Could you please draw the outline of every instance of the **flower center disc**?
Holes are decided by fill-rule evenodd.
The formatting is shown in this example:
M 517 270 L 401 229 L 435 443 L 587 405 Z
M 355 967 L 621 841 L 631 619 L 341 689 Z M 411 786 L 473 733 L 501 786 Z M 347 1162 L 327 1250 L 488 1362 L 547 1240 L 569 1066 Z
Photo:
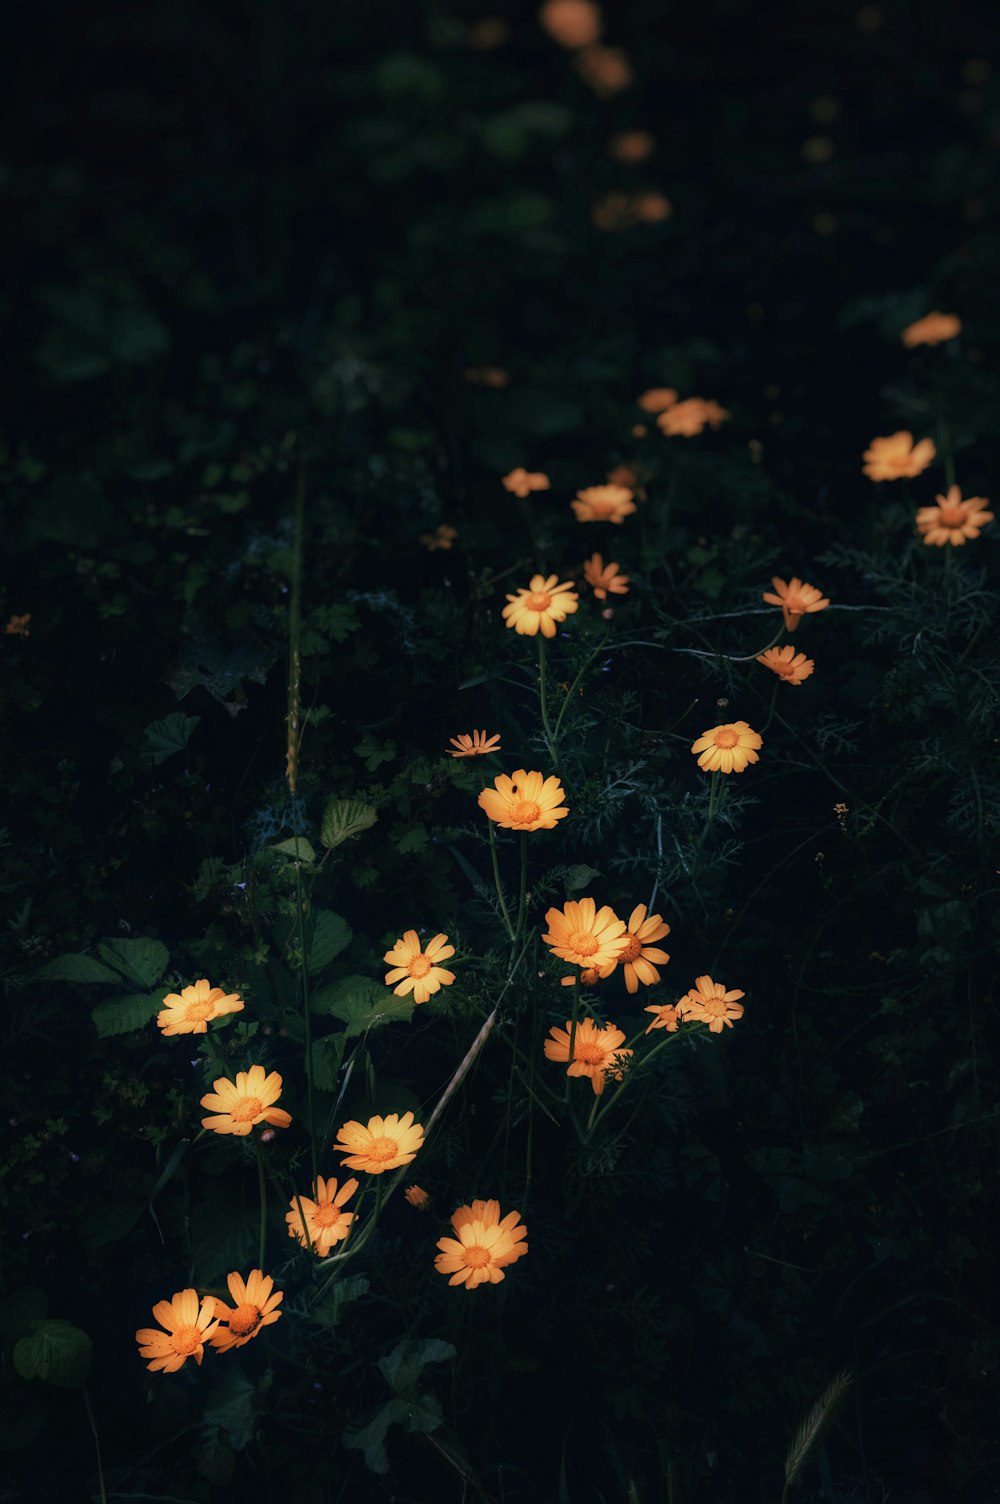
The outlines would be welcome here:
M 961 527 L 965 519 L 963 509 L 959 506 L 941 506 L 940 511 L 940 519 L 942 524 L 947 527 L 954 528 Z
M 604 1051 L 596 1044 L 586 1044 L 576 1043 L 574 1052 L 577 1060 L 583 1063 L 594 1066 L 602 1064 L 604 1060 Z
M 214 1014 L 214 1005 L 212 1001 L 204 999 L 186 1004 L 186 1019 L 191 1020 L 205 1020 Z
M 738 734 L 730 730 L 723 730 L 717 733 L 715 740 L 716 747 L 726 750 L 730 749 L 737 745 L 738 739 Z
M 633 961 L 641 954 L 642 948 L 642 941 L 637 937 L 629 934 L 626 946 L 622 952 L 620 959 L 624 962 L 629 962 Z
M 260 1115 L 263 1106 L 257 1097 L 246 1097 L 239 1102 L 230 1110 L 230 1115 L 233 1120 L 239 1122 L 251 1121 Z
M 569 936 L 569 946 L 579 954 L 588 956 L 593 954 L 598 948 L 597 938 L 589 932 L 575 932 Z
M 419 978 L 426 976 L 431 968 L 431 963 L 425 955 L 421 954 L 413 958 L 408 965 L 408 970 L 410 977 Z
M 326 1204 L 318 1207 L 312 1219 L 317 1226 L 324 1228 L 329 1226 L 335 1222 L 339 1215 L 337 1208 L 330 1204 Z
M 172 1337 L 172 1345 L 177 1355 L 190 1355 L 200 1346 L 204 1339 L 204 1333 L 196 1326 L 188 1326 L 175 1332 Z
M 241 1304 L 229 1318 L 229 1326 L 232 1333 L 242 1336 L 254 1331 L 261 1319 L 261 1314 L 258 1306 L 251 1304 Z
M 551 604 L 551 596 L 543 592 L 529 594 L 525 603 L 528 608 L 540 612 L 546 610 Z
M 465 1249 L 465 1261 L 468 1268 L 480 1268 L 489 1264 L 491 1256 L 486 1248 L 477 1245 Z
M 398 1152 L 398 1145 L 394 1140 L 387 1138 L 376 1138 L 372 1142 L 367 1152 L 369 1157 L 378 1162 L 388 1161 L 396 1156 Z
M 537 821 L 540 816 L 540 809 L 537 803 L 521 800 L 514 803 L 511 812 L 511 818 L 516 825 L 526 825 Z

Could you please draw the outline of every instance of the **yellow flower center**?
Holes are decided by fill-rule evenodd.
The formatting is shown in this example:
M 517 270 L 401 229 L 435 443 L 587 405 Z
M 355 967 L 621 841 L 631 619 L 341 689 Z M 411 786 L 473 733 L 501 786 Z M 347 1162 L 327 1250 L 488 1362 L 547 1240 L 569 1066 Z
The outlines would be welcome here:
M 244 1336 L 253 1332 L 259 1324 L 261 1319 L 261 1311 L 257 1305 L 246 1303 L 237 1307 L 229 1318 L 229 1324 L 230 1332 L 238 1336 Z
M 338 1220 L 340 1214 L 338 1208 L 331 1204 L 327 1204 L 318 1207 L 312 1219 L 316 1226 L 323 1228 L 329 1227 Z
M 255 1119 L 262 1113 L 262 1105 L 258 1097 L 247 1097 L 242 1099 L 230 1109 L 230 1116 L 234 1122 L 247 1122 Z
M 524 604 L 528 609 L 540 612 L 547 610 L 551 604 L 553 598 L 548 593 L 542 592 L 536 592 L 528 595 Z
M 735 731 L 728 729 L 722 729 L 716 733 L 715 744 L 717 748 L 727 750 L 736 746 L 738 742 L 738 735 Z
M 427 975 L 431 968 L 431 961 L 423 954 L 419 954 L 412 959 L 408 964 L 408 974 L 414 978 L 421 978 Z
M 196 1326 L 189 1326 L 180 1329 L 173 1333 L 171 1339 L 171 1344 L 176 1354 L 181 1355 L 190 1355 L 201 1345 L 204 1339 L 204 1332 Z
M 214 1015 L 214 1002 L 209 999 L 202 999 L 190 1002 L 186 1005 L 185 1016 L 188 1021 L 195 1020 L 203 1021 Z
M 590 932 L 578 931 L 571 934 L 569 938 L 569 946 L 580 955 L 591 955 L 598 950 L 598 942 L 595 936 Z
M 598 1043 L 582 1043 L 576 1040 L 574 1050 L 575 1060 L 588 1065 L 595 1066 L 603 1064 L 605 1059 L 605 1052 Z
M 467 1267 L 474 1268 L 481 1268 L 491 1263 L 491 1255 L 489 1250 L 478 1245 L 466 1248 L 465 1253 L 465 1262 Z
M 512 821 L 515 825 L 528 825 L 540 819 L 540 808 L 537 803 L 523 800 L 513 801 L 510 812 Z
M 940 521 L 943 526 L 950 528 L 957 528 L 962 527 L 966 519 L 964 510 L 961 504 L 951 505 L 946 504 L 939 507 Z
M 399 1151 L 396 1141 L 384 1137 L 373 1139 L 366 1152 L 369 1158 L 380 1163 L 395 1158 Z
M 642 941 L 636 936 L 629 934 L 626 945 L 619 958 L 624 962 L 629 962 L 633 961 L 640 956 L 642 949 Z

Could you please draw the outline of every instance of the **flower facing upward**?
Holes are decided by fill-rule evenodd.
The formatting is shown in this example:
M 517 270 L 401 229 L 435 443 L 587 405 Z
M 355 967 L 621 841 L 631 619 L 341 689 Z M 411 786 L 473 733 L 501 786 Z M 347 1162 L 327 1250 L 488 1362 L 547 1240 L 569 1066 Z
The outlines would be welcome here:
M 352 1178 L 339 1187 L 336 1178 L 317 1177 L 315 1197 L 293 1196 L 289 1204 L 290 1210 L 285 1216 L 289 1236 L 297 1239 L 302 1247 L 307 1248 L 311 1245 L 312 1250 L 318 1257 L 326 1257 L 334 1245 L 347 1237 L 356 1214 L 343 1210 L 343 1205 L 358 1188 L 359 1182 Z
M 724 1026 L 731 1028 L 733 1020 L 741 1018 L 746 1010 L 737 1000 L 746 995 L 742 990 L 726 990 L 722 984 L 714 982 L 710 976 L 704 975 L 696 979 L 695 988 L 691 989 L 678 1001 L 677 1010 L 682 1018 L 696 1022 L 708 1023 L 711 1033 L 721 1033 Z
M 744 771 L 748 764 L 758 762 L 757 750 L 762 746 L 762 739 L 744 720 L 718 726 L 707 731 L 692 744 L 691 752 L 699 755 L 698 762 L 703 771 L 730 773 Z
M 153 1316 L 164 1330 L 153 1328 L 138 1329 L 135 1334 L 141 1358 L 153 1360 L 146 1365 L 149 1371 L 176 1372 L 192 1355 L 200 1367 L 203 1356 L 203 1345 L 217 1330 L 219 1322 L 215 1318 L 215 1299 L 210 1296 L 203 1297 L 200 1303 L 195 1289 L 189 1288 L 173 1295 L 170 1301 L 160 1300 L 152 1309 Z
M 956 316 L 934 311 L 919 319 L 904 328 L 901 334 L 902 343 L 909 349 L 921 345 L 935 345 L 956 337 L 962 330 L 961 320 Z
M 653 962 L 664 964 L 669 962 L 669 954 L 650 943 L 665 937 L 671 929 L 658 913 L 647 917 L 647 905 L 641 904 L 635 907 L 629 918 L 626 934 L 626 945 L 620 957 L 624 972 L 627 991 L 631 994 L 637 993 L 640 983 L 649 986 L 661 980 L 660 974 Z
M 439 549 L 448 550 L 452 548 L 454 539 L 458 536 L 458 531 L 452 525 L 442 524 L 437 527 L 433 533 L 421 533 L 420 541 L 428 551 L 435 551 Z
M 569 813 L 565 801 L 565 792 L 559 779 L 553 775 L 545 778 L 541 772 L 518 769 L 511 775 L 499 775 L 494 779 L 495 789 L 482 789 L 477 802 L 490 820 L 504 828 L 528 831 L 554 828 L 557 822 Z
M 283 1313 L 276 1309 L 283 1299 L 283 1291 L 273 1291 L 273 1277 L 264 1275 L 261 1269 L 253 1269 L 245 1282 L 240 1274 L 234 1271 L 227 1276 L 227 1284 L 235 1305 L 231 1308 L 219 1299 L 215 1300 L 216 1314 L 223 1323 L 211 1338 L 212 1346 L 221 1352 L 244 1346 L 266 1326 L 275 1323 Z
M 578 522 L 597 522 L 602 521 L 618 524 L 637 510 L 631 489 L 616 485 L 605 485 L 586 488 L 579 491 L 571 504 Z
M 504 607 L 501 614 L 508 626 L 521 635 L 537 635 L 539 629 L 546 638 L 555 638 L 557 625 L 578 609 L 579 597 L 571 588 L 571 581 L 559 583 L 557 575 L 545 576 L 538 574 L 532 576 L 528 588 L 519 588 L 515 594 L 507 594 L 508 605 Z
M 622 595 L 628 592 L 629 576 L 618 573 L 618 563 L 612 562 L 605 567 L 601 553 L 595 553 L 584 565 L 584 576 L 586 581 L 592 588 L 596 599 L 605 600 L 609 593 Z
M 595 1095 L 603 1095 L 608 1072 L 617 1080 L 622 1079 L 623 1072 L 620 1067 L 621 1056 L 632 1056 L 632 1049 L 621 1049 L 627 1035 L 610 1023 L 602 1027 L 594 1019 L 585 1019 L 578 1023 L 573 1038 L 573 1057 L 566 1072 L 569 1077 L 589 1077 Z M 565 1029 L 553 1025 L 549 1031 L 551 1037 L 544 1041 L 544 1058 L 558 1062 L 570 1061 L 569 1047 L 573 1021 L 567 1019 Z
M 627 944 L 626 925 L 608 905 L 597 910 L 594 899 L 588 897 L 578 900 L 569 900 L 562 909 L 551 908 L 546 913 L 546 921 L 549 927 L 543 938 L 558 958 L 584 968 L 593 968 L 606 977 L 613 970 Z
M 936 449 L 932 439 L 924 438 L 914 446 L 912 434 L 908 431 L 900 431 L 890 436 L 874 438 L 864 454 L 863 474 L 875 481 L 917 477 L 932 463 L 936 455 Z
M 366 1126 L 352 1119 L 341 1127 L 333 1149 L 348 1156 L 343 1161 L 343 1168 L 364 1171 L 373 1175 L 395 1169 L 412 1161 L 423 1142 L 423 1127 L 414 1123 L 413 1111 L 409 1111 L 402 1115 L 372 1116 Z
M 597 42 L 601 34 L 602 18 L 599 6 L 591 0 L 547 0 L 538 13 L 539 22 L 553 40 L 567 49 L 577 49 Z
M 779 577 L 772 577 L 773 592 L 766 592 L 761 596 L 765 603 L 781 606 L 786 627 L 789 632 L 796 630 L 803 614 L 813 614 L 827 608 L 830 604 L 829 598 L 822 597 L 820 590 L 796 577 L 787 582 Z
M 201 1098 L 201 1105 L 219 1115 L 201 1119 L 203 1128 L 225 1135 L 248 1136 L 255 1125 L 266 1122 L 275 1127 L 288 1127 L 293 1119 L 288 1112 L 272 1105 L 279 1099 L 282 1088 L 282 1076 L 274 1071 L 267 1075 L 261 1065 L 253 1065 L 248 1072 L 238 1072 L 235 1083 L 224 1077 L 213 1081 L 215 1091 Z
M 211 986 L 207 979 L 200 979 L 195 984 L 185 987 L 180 994 L 170 993 L 165 996 L 157 1018 L 157 1023 L 165 1037 L 191 1033 L 206 1033 L 209 1021 L 244 1009 L 244 1001 L 236 994 L 225 994 L 223 989 Z
M 982 528 L 994 520 L 994 514 L 987 510 L 988 499 L 975 497 L 962 500 L 959 486 L 951 485 L 946 496 L 936 496 L 937 505 L 919 508 L 916 518 L 916 526 L 926 545 L 942 547 L 948 544 L 959 546 L 979 536 Z
M 658 1004 L 645 1007 L 643 1010 L 654 1015 L 645 1032 L 648 1033 L 656 1029 L 664 1029 L 668 1032 L 673 1033 L 678 1031 L 680 1019 L 680 1012 L 678 1007 L 670 1004 Z
M 30 630 L 27 624 L 31 619 L 31 612 L 20 615 L 12 614 L 5 628 L 5 635 L 30 636 Z
M 450 1221 L 457 1238 L 440 1238 L 436 1245 L 440 1251 L 435 1259 L 435 1270 L 449 1276 L 449 1286 L 463 1284 L 470 1290 L 484 1283 L 498 1284 L 505 1276 L 503 1270 L 528 1251 L 526 1226 L 519 1221 L 519 1211 L 512 1211 L 500 1219 L 498 1201 L 475 1201 L 471 1204 L 457 1208 Z
M 521 498 L 526 498 L 531 492 L 550 490 L 550 481 L 547 475 L 541 472 L 528 472 L 523 468 L 516 468 L 503 477 L 501 483 L 507 491 Z
M 781 647 L 771 647 L 758 657 L 757 661 L 770 669 L 782 679 L 792 685 L 799 685 L 814 672 L 814 662 L 803 653 L 796 654 L 792 645 L 787 644 Z
M 485 729 L 481 731 L 475 730 L 470 734 L 461 734 L 457 737 L 450 738 L 452 747 L 458 749 L 448 752 L 451 757 L 458 758 L 489 754 L 500 750 L 500 733 L 487 737 Z
M 415 1004 L 423 1004 L 444 985 L 452 985 L 456 975 L 437 963 L 455 955 L 455 948 L 447 943 L 449 937 L 442 933 L 437 934 L 422 948 L 417 932 L 411 929 L 406 932 L 382 958 L 393 968 L 385 976 L 385 985 L 393 985 L 394 995 L 405 996 L 412 993 Z
M 678 392 L 671 388 L 652 388 L 642 393 L 637 400 L 637 405 L 646 412 L 652 414 L 660 414 L 675 405 L 678 400 Z
M 688 437 L 700 434 L 707 425 L 716 428 L 731 415 L 712 399 L 694 397 L 672 405 L 660 413 L 656 424 L 666 436 L 678 435 Z
M 403 1195 L 408 1204 L 421 1211 L 427 1211 L 431 1203 L 431 1199 L 427 1192 L 416 1183 L 404 1189 Z

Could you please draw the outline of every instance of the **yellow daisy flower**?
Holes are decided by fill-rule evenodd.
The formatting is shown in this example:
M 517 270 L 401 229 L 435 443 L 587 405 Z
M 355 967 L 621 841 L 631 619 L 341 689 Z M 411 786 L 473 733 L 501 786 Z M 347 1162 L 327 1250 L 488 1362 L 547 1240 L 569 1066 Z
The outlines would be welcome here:
M 637 510 L 632 491 L 627 487 L 616 485 L 606 485 L 586 488 L 578 491 L 576 499 L 570 503 L 578 521 L 582 523 L 603 521 L 618 524 Z
M 370 1117 L 367 1127 L 352 1119 L 340 1128 L 334 1150 L 349 1156 L 343 1160 L 343 1168 L 361 1170 L 374 1175 L 398 1168 L 414 1159 L 423 1142 L 423 1127 L 414 1123 L 414 1112 L 408 1111 L 401 1117 L 397 1114 Z
M 542 936 L 557 957 L 584 968 L 595 969 L 603 976 L 611 974 L 627 944 L 626 925 L 608 905 L 597 910 L 595 901 L 587 896 L 579 900 L 568 900 L 562 910 L 550 908 L 545 915 L 550 930 Z
M 662 1028 L 671 1033 L 678 1031 L 681 1014 L 678 1006 L 666 1004 L 649 1005 L 643 1010 L 655 1015 L 644 1032 L 648 1033 L 656 1029 Z
M 670 932 L 670 927 L 659 914 L 647 916 L 647 905 L 641 904 L 635 907 L 629 918 L 626 934 L 626 944 L 619 959 L 623 966 L 627 991 L 631 994 L 637 993 L 640 983 L 649 986 L 661 981 L 660 974 L 654 962 L 664 964 L 669 963 L 669 954 L 649 943 L 661 939 Z
M 633 1055 L 631 1049 L 621 1049 L 627 1035 L 610 1023 L 602 1027 L 593 1018 L 578 1022 L 573 1038 L 573 1057 L 566 1072 L 569 1077 L 589 1077 L 595 1095 L 603 1095 L 608 1074 L 616 1080 L 622 1080 L 621 1057 Z M 569 1050 L 573 1022 L 567 1019 L 565 1030 L 553 1025 L 549 1031 L 551 1037 L 544 1041 L 544 1058 L 559 1062 L 570 1061 Z
M 442 933 L 435 935 L 423 949 L 416 931 L 411 929 L 406 932 L 382 958 L 394 968 L 386 974 L 385 985 L 399 984 L 393 987 L 394 995 L 405 996 L 412 992 L 415 1004 L 423 1004 L 444 985 L 452 985 L 456 975 L 436 963 L 455 955 L 455 948 L 447 943 L 448 937 Z
M 253 1065 L 248 1072 L 238 1072 L 235 1084 L 225 1076 L 212 1082 L 215 1090 L 201 1098 L 200 1105 L 219 1115 L 201 1119 L 203 1127 L 224 1135 L 248 1136 L 255 1125 L 266 1122 L 274 1127 L 287 1128 L 293 1120 L 288 1112 L 273 1105 L 280 1096 L 282 1088 L 282 1076 L 274 1071 L 267 1075 L 261 1065 Z
M 522 467 L 518 467 L 502 478 L 501 483 L 508 492 L 523 499 L 533 492 L 542 491 L 550 489 L 550 481 L 547 475 L 542 472 L 528 472 Z
M 762 747 L 762 738 L 743 721 L 713 727 L 696 740 L 691 747 L 692 753 L 699 754 L 698 763 L 703 770 L 711 772 L 720 771 L 727 774 L 734 772 L 740 773 L 751 763 L 755 763 L 759 760 L 756 749 Z
M 216 1314 L 223 1323 L 211 1338 L 211 1345 L 221 1353 L 245 1345 L 266 1326 L 274 1323 L 283 1315 L 277 1308 L 283 1299 L 283 1291 L 273 1291 L 273 1277 L 264 1275 L 261 1269 L 253 1269 L 245 1283 L 240 1274 L 234 1271 L 227 1276 L 228 1288 L 235 1304 L 233 1309 L 219 1299 L 215 1300 Z
M 559 779 L 554 775 L 545 778 L 541 772 L 518 769 L 511 775 L 497 775 L 494 780 L 495 789 L 484 788 L 476 800 L 491 821 L 504 828 L 528 831 L 554 828 L 558 821 L 570 812 L 564 803 L 565 792 Z
M 498 1201 L 474 1201 L 471 1205 L 458 1207 L 450 1220 L 457 1238 L 442 1237 L 436 1245 L 440 1251 L 435 1259 L 435 1270 L 449 1276 L 449 1285 L 463 1284 L 470 1290 L 486 1282 L 496 1284 L 505 1278 L 503 1270 L 528 1251 L 526 1226 L 520 1223 L 519 1211 L 512 1211 L 500 1220 Z
M 745 996 L 745 992 L 737 989 L 726 990 L 723 984 L 714 982 L 710 976 L 704 975 L 696 979 L 695 988 L 689 990 L 678 1002 L 677 1009 L 682 1019 L 708 1023 L 711 1033 L 721 1033 L 724 1026 L 732 1029 L 732 1021 L 744 1016 L 744 1008 L 737 1000 Z
M 238 994 L 225 994 L 223 989 L 211 986 L 207 979 L 200 979 L 194 984 L 183 988 L 180 994 L 168 993 L 156 1018 L 164 1037 L 195 1033 L 206 1034 L 209 1021 L 244 1009 L 245 1004 Z
M 289 1211 L 285 1216 L 289 1236 L 297 1239 L 303 1248 L 311 1247 L 318 1257 L 326 1257 L 334 1245 L 346 1238 L 356 1215 L 343 1210 L 343 1205 L 358 1188 L 359 1182 L 355 1179 L 347 1180 L 339 1189 L 336 1178 L 317 1177 L 314 1198 L 300 1196 L 291 1198 Z
M 942 547 L 946 545 L 960 546 L 980 536 L 981 528 L 994 521 L 994 514 L 986 509 L 988 502 L 986 498 L 974 497 L 963 500 L 958 485 L 952 485 L 946 495 L 936 496 L 937 505 L 919 508 L 916 518 L 916 526 L 926 545 Z
M 145 1328 L 136 1331 L 135 1336 L 139 1346 L 139 1356 L 153 1360 L 146 1365 L 149 1371 L 177 1372 L 192 1355 L 200 1367 L 203 1356 L 203 1345 L 217 1330 L 219 1323 L 214 1319 L 216 1301 L 210 1296 L 202 1297 L 200 1304 L 196 1289 L 188 1288 L 173 1295 L 170 1301 L 162 1300 L 152 1307 L 153 1316 L 165 1330 Z
M 920 345 L 935 345 L 957 337 L 962 327 L 961 320 L 956 316 L 934 311 L 908 325 L 901 333 L 901 342 L 908 348 L 914 348 Z
M 531 577 L 528 589 L 519 588 L 516 593 L 505 595 L 509 604 L 502 609 L 502 617 L 506 620 L 508 628 L 512 628 L 520 635 L 536 635 L 540 630 L 545 637 L 552 639 L 556 634 L 557 625 L 578 609 L 579 597 L 571 588 L 571 582 L 559 583 L 557 575 L 545 576 L 537 574 Z
M 460 734 L 449 739 L 453 749 L 449 753 L 450 757 L 457 758 L 490 754 L 501 750 L 500 733 L 488 737 L 485 730 L 474 730 L 471 734 Z

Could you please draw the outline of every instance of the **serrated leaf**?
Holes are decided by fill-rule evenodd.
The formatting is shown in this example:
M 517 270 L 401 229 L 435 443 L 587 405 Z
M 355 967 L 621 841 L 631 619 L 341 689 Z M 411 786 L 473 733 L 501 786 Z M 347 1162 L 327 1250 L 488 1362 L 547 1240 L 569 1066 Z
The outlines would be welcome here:
M 346 1307 L 368 1292 L 371 1284 L 366 1277 L 358 1275 L 342 1278 L 333 1285 L 329 1296 L 316 1307 L 313 1319 L 322 1324 L 332 1327 L 337 1324 Z
M 339 1033 L 325 1036 L 314 1043 L 312 1054 L 313 1083 L 318 1090 L 332 1092 L 337 1091 L 345 1034 Z M 311 1011 L 316 1011 L 313 1006 Z
M 70 953 L 53 959 L 32 976 L 31 981 L 54 980 L 76 982 L 89 984 L 111 982 L 116 984 L 120 983 L 119 975 L 95 959 L 81 953 Z
M 193 1452 L 199 1475 L 215 1486 L 224 1487 L 231 1481 L 235 1470 L 236 1455 L 232 1448 L 220 1438 L 220 1434 L 217 1430 L 212 1436 L 199 1443 Z
M 385 1446 L 386 1435 L 390 1426 L 398 1416 L 398 1408 L 403 1402 L 394 1399 L 380 1407 L 363 1427 L 347 1427 L 341 1435 L 342 1444 L 349 1448 L 363 1451 L 366 1464 L 371 1471 L 380 1475 L 389 1472 L 389 1461 Z
M 308 950 L 308 970 L 310 975 L 317 974 L 349 945 L 353 937 L 353 931 L 344 919 L 331 911 L 319 910 L 314 913 L 314 928 Z
M 567 869 L 564 876 L 564 883 L 567 893 L 577 892 L 585 888 L 596 878 L 602 875 L 599 871 L 585 864 L 576 864 Z
M 131 994 L 110 999 L 98 1004 L 90 1012 L 99 1037 L 106 1038 L 137 1031 L 144 1028 L 160 1010 L 165 993 L 161 991 L 150 994 Z
M 332 849 L 374 825 L 378 817 L 375 807 L 359 799 L 330 799 L 325 809 L 321 826 L 321 840 L 323 845 Z
M 453 1345 L 439 1339 L 404 1339 L 390 1353 L 379 1360 L 378 1367 L 396 1394 L 406 1394 L 414 1388 L 424 1368 L 430 1363 L 446 1361 L 456 1356 L 457 1350 Z
M 98 950 L 103 960 L 117 969 L 126 980 L 141 988 L 153 988 L 160 979 L 169 961 L 169 952 L 159 940 L 142 938 L 138 939 L 109 939 L 99 943 Z
M 253 1402 L 256 1388 L 235 1365 L 228 1366 L 222 1378 L 212 1387 L 207 1398 L 204 1419 L 205 1426 L 222 1430 L 236 1450 L 242 1450 L 253 1435 L 254 1427 L 254 1415 Z
M 305 837 L 291 837 L 266 849 L 271 852 L 280 854 L 310 864 L 315 864 L 317 853 L 311 843 Z
M 25 1380 L 37 1378 L 66 1387 L 78 1387 L 85 1382 L 91 1365 L 92 1341 L 84 1331 L 63 1320 L 37 1319 L 32 1322 L 32 1334 L 22 1338 L 14 1346 L 13 1358 L 15 1369 Z
M 362 976 L 350 976 L 317 993 L 312 1000 L 312 1005 L 316 1010 L 340 1019 L 347 1025 L 343 1037 L 348 1038 L 363 1034 L 370 1029 L 395 1021 L 409 1022 L 412 1018 L 414 1004 L 411 997 L 397 997 L 383 985 Z
M 175 712 L 165 718 L 150 724 L 145 728 L 144 737 L 149 754 L 154 764 L 158 766 L 171 756 L 184 749 L 201 720 L 200 716 L 188 716 L 181 712 Z

